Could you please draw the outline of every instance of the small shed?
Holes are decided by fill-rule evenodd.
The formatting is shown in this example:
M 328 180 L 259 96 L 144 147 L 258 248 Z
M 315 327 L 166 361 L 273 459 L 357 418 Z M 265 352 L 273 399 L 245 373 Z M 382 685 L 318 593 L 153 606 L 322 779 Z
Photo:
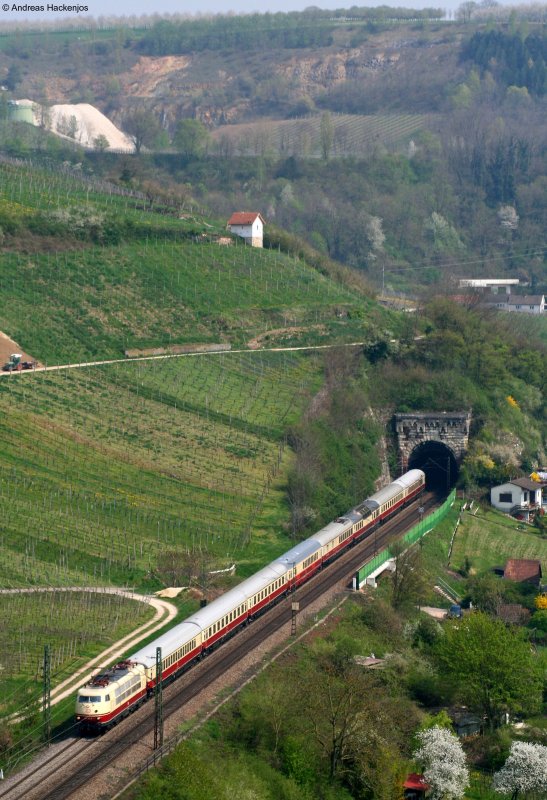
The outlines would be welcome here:
M 463 708 L 450 711 L 450 716 L 456 735 L 461 738 L 481 734 L 483 730 L 483 723 L 481 717 L 474 714 Z
M 491 505 L 501 511 L 528 520 L 530 516 L 530 512 L 534 512 L 542 508 L 542 484 L 527 477 L 514 479 L 504 484 L 491 488 Z
M 427 794 L 430 788 L 429 784 L 427 784 L 423 775 L 415 773 L 411 773 L 407 777 L 403 784 L 405 800 L 422 800 L 427 797 Z
M 509 559 L 506 563 L 504 571 L 504 579 L 516 582 L 523 582 L 530 583 L 536 586 L 540 585 L 542 578 L 542 573 L 541 562 L 536 559 Z
M 263 229 L 265 221 L 260 212 L 234 212 L 228 221 L 227 226 L 230 231 L 244 239 L 246 243 L 254 247 L 263 247 Z

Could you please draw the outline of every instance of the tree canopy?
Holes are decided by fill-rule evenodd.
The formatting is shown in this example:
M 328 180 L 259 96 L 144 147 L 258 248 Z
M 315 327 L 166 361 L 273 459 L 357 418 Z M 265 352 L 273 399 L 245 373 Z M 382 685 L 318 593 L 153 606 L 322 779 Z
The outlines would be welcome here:
M 205 126 L 199 120 L 188 118 L 179 120 L 177 124 L 173 140 L 173 144 L 177 151 L 181 153 L 186 158 L 199 157 L 206 151 L 209 140 L 209 134 Z
M 541 793 L 547 792 L 547 747 L 539 744 L 520 742 L 512 742 L 510 753 L 504 765 L 493 777 L 493 789 L 502 794 L 511 794 L 512 800 L 516 800 L 519 793 L 530 791 Z
M 524 711 L 532 712 L 540 707 L 541 701 L 542 682 L 536 656 L 532 653 L 529 643 L 520 631 L 505 627 L 504 623 L 481 612 L 475 612 L 463 618 L 446 624 L 444 636 L 440 639 L 435 648 L 436 657 L 445 674 L 454 681 L 459 695 L 465 704 L 484 715 L 490 728 L 494 729 L 502 723 L 504 712 L 514 713 Z

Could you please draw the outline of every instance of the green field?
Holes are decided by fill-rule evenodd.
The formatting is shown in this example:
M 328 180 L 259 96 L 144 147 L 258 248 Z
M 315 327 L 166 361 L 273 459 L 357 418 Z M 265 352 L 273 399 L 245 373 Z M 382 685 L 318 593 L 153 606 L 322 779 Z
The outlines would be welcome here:
M 0 382 L 1 425 L 3 446 L 0 456 L 0 491 L 7 513 L 1 527 L 0 584 L 5 585 L 62 585 L 109 581 L 125 584 L 154 580 L 158 556 L 166 550 L 211 552 L 221 567 L 236 559 L 242 570 L 255 568 L 288 544 L 283 529 L 286 513 L 281 486 L 289 453 L 282 436 L 287 426 L 297 420 L 321 382 L 320 363 L 313 355 L 248 353 L 223 354 L 25 375 Z
M 463 567 L 466 556 L 469 558 L 473 569 L 480 572 L 496 567 L 503 567 L 509 558 L 530 559 L 541 559 L 544 575 L 547 569 L 547 539 L 543 539 L 535 529 L 491 509 L 480 509 L 476 516 L 469 513 L 463 513 L 462 522 L 455 538 L 450 563 L 451 568 L 458 569 Z
M 51 363 L 66 363 L 98 357 L 122 356 L 126 348 L 162 346 L 184 342 L 234 341 L 243 344 L 254 335 L 272 329 L 327 324 L 327 332 L 336 325 L 338 308 L 358 305 L 351 293 L 302 263 L 282 254 L 241 247 L 221 247 L 215 244 L 178 243 L 173 245 L 134 243 L 112 247 L 92 248 L 55 255 L 6 253 L 2 257 L 0 329 L 7 333 L 36 358 Z M 356 325 L 345 325 L 342 330 L 354 337 Z M 360 321 L 361 335 L 366 326 Z

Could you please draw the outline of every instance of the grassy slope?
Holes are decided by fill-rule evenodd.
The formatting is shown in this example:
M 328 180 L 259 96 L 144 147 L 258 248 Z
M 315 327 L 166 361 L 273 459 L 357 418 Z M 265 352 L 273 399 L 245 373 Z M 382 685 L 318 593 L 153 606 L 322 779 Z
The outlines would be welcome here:
M 149 347 L 189 341 L 230 341 L 239 345 L 264 330 L 290 326 L 307 328 L 319 323 L 328 325 L 326 332 L 336 324 L 336 309 L 341 305 L 353 306 L 357 303 L 350 293 L 305 265 L 279 253 L 187 243 L 165 244 L 129 243 L 111 247 L 93 248 L 60 254 L 23 256 L 18 253 L 4 254 L 2 264 L 0 328 L 41 361 L 62 362 L 99 357 L 122 356 L 126 347 Z M 347 325 L 341 330 L 341 338 L 359 334 L 355 326 Z
M 541 559 L 543 571 L 547 570 L 547 540 L 541 538 L 535 529 L 491 509 L 479 511 L 477 517 L 465 512 L 462 523 L 455 538 L 450 563 L 454 569 L 463 568 L 465 556 L 469 557 L 473 568 L 479 572 L 498 566 L 503 567 L 508 558 Z
M 9 235 L 0 260 L 0 328 L 35 357 L 47 363 L 123 355 L 124 348 L 161 346 L 183 342 L 224 341 L 239 345 L 265 331 L 291 327 L 290 342 L 360 339 L 381 315 L 368 300 L 301 261 L 280 253 L 247 248 L 243 245 L 228 247 L 205 241 L 203 237 L 223 233 L 222 226 L 200 218 L 180 219 L 172 208 L 166 215 L 142 210 L 143 200 L 104 193 L 76 179 L 73 175 L 29 174 L 25 169 L 0 164 L 0 220 Z M 112 241 L 112 230 L 123 239 L 116 244 L 95 244 L 80 239 L 92 235 L 101 242 Z M 63 221 L 51 217 L 50 208 L 62 209 Z M 39 233 L 29 249 L 28 229 Z M 42 239 L 40 232 L 53 230 L 57 237 Z M 69 238 L 81 222 L 79 240 Z M 355 315 L 340 316 L 340 309 L 355 310 Z M 94 235 L 87 220 L 95 219 Z M 371 318 L 362 322 L 363 308 Z
M 314 388 L 320 385 L 319 365 L 313 356 L 256 353 L 251 355 L 235 354 L 119 365 L 53 374 L 38 373 L 0 384 L 3 447 L 0 486 L 5 504 L 19 511 L 4 520 L 0 576 L 12 583 L 68 583 L 104 580 L 141 582 L 155 568 L 158 555 L 164 550 L 207 549 L 224 565 L 227 560 L 250 561 L 249 570 L 285 546 L 282 524 L 285 513 L 280 481 L 288 455 L 281 436 L 285 426 L 297 419 Z M 253 531 L 253 547 L 246 547 Z

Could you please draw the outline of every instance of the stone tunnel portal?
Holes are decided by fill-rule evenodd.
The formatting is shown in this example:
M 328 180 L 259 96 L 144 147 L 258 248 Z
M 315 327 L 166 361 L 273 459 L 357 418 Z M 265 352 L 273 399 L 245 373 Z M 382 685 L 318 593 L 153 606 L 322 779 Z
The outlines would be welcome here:
M 395 414 L 395 428 L 402 469 L 419 468 L 425 470 L 428 488 L 445 493 L 454 486 L 457 479 L 460 465 L 467 450 L 470 428 L 471 410 L 458 412 L 450 412 L 444 411 L 399 413 Z
M 429 490 L 447 494 L 456 482 L 459 470 L 457 461 L 451 449 L 441 442 L 428 440 L 418 444 L 409 456 L 408 465 L 409 469 L 417 468 L 423 470 L 426 475 L 426 484 Z

